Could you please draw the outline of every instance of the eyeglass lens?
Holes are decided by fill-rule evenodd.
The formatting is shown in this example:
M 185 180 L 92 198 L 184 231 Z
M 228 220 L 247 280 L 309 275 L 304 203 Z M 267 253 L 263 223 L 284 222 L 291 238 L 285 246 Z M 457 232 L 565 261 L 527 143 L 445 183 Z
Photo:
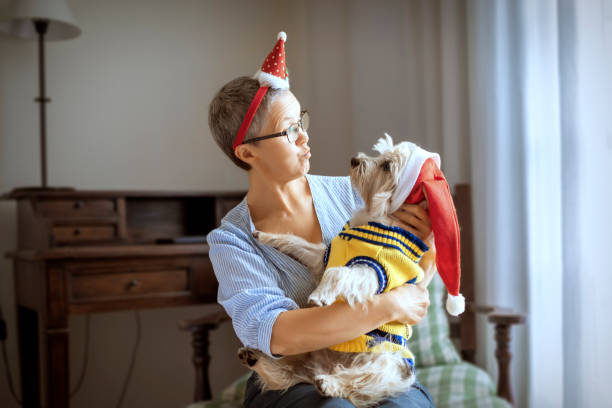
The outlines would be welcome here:
M 305 111 L 302 115 L 300 119 L 300 123 L 291 125 L 287 131 L 287 135 L 289 142 L 294 143 L 298 139 L 300 126 L 304 132 L 308 130 L 309 121 L 308 112 Z

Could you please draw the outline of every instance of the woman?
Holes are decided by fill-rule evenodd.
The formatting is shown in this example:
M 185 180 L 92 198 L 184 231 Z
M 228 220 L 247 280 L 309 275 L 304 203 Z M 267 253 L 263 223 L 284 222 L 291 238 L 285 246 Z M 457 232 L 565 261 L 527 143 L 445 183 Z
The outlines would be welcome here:
M 245 346 L 256 348 L 273 358 L 325 348 L 354 338 L 393 320 L 415 325 L 425 316 L 429 301 L 427 289 L 414 285 L 406 285 L 375 296 L 369 303 L 367 312 L 340 302 L 322 307 L 307 307 L 307 297 L 316 286 L 305 266 L 271 247 L 259 244 L 251 233 L 256 230 L 274 233 L 292 233 L 311 242 L 330 242 L 355 210 L 363 204 L 358 192 L 351 186 L 349 177 L 328 177 L 308 174 L 310 163 L 309 137 L 305 130 L 299 102 L 289 90 L 271 89 L 266 94 L 249 127 L 243 142 L 234 149 L 232 145 L 243 118 L 260 85 L 256 79 L 241 77 L 227 83 L 212 100 L 209 111 L 209 125 L 215 141 L 234 163 L 247 171 L 250 183 L 248 192 L 244 199 L 224 217 L 221 226 L 208 234 L 209 254 L 219 285 L 218 300 L 230 316 L 237 336 Z M 300 383 L 283 393 L 276 391 L 262 392 L 257 386 L 254 372 L 247 384 L 244 407 L 352 407 L 346 399 L 322 397 L 311 384 Z M 420 205 L 406 205 L 393 214 L 397 225 L 420 237 L 431 247 L 431 225 L 426 211 Z M 428 392 L 417 381 L 410 391 L 384 402 L 381 407 L 407 406 L 430 407 L 434 405 Z M 250 141 L 261 136 L 271 136 L 255 141 Z

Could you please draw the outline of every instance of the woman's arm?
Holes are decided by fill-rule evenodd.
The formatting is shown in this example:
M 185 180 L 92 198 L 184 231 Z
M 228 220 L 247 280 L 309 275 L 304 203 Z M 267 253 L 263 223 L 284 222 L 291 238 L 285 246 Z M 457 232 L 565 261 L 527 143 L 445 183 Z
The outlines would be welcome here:
M 429 302 L 429 295 L 426 289 L 415 285 L 404 285 L 390 291 L 376 295 L 370 300 L 366 302 L 368 308 L 363 308 L 357 305 L 353 308 L 344 302 L 337 302 L 328 306 L 298 309 L 286 311 L 279 314 L 273 326 L 270 343 L 270 349 L 273 354 L 288 355 L 303 353 L 327 347 L 353 339 L 390 321 L 399 321 L 406 324 L 414 325 L 425 316 Z
M 328 306 L 302 309 L 277 286 L 275 276 L 249 242 L 232 232 L 217 228 L 206 236 L 210 247 L 209 255 L 219 284 L 218 300 L 230 316 L 237 335 L 245 346 L 257 348 L 273 358 L 275 354 L 295 354 L 331 346 L 352 339 L 385 323 L 394 320 L 409 324 L 415 324 L 425 315 L 429 302 L 427 290 L 415 285 L 403 285 L 383 294 L 375 295 L 365 311 L 360 307 L 351 308 L 347 304 L 337 303 Z M 419 232 L 418 236 L 427 236 L 426 232 Z M 423 224 L 418 228 L 423 229 Z

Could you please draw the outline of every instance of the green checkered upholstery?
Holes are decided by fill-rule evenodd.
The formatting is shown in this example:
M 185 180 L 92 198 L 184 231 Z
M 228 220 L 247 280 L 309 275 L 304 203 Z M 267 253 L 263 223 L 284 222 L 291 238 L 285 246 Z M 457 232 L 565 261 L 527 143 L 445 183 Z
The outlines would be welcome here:
M 461 359 L 449 336 L 449 325 L 444 303 L 446 299 L 446 288 L 438 273 L 436 271 L 428 287 L 430 298 L 430 304 L 425 318 L 420 321 L 417 326 L 413 326 L 413 332 L 411 337 L 408 341 L 408 347 L 414 355 L 417 368 L 422 367 L 437 365 L 449 364 L 461 362 Z
M 455 408 L 482 408 L 486 407 L 503 408 L 511 408 L 510 404 L 505 400 L 496 396 L 495 386 L 488 374 L 480 368 L 467 362 L 417 368 L 417 379 L 428 391 L 433 396 L 435 407 L 440 408 L 450 407 Z
M 446 289 L 437 272 L 432 279 L 428 288 L 430 295 L 430 305 L 426 316 L 418 325 L 413 327 L 413 333 L 409 343 L 409 347 L 415 357 L 418 380 L 430 393 L 434 399 L 435 406 L 441 408 L 447 407 L 460 408 L 511 408 L 508 403 L 495 395 L 495 386 L 487 373 L 475 365 L 462 361 L 450 339 L 447 315 L 444 306 Z M 247 373 L 236 380 L 224 390 L 220 400 L 212 401 L 205 401 L 192 404 L 187 408 L 237 408 L 241 406 L 246 384 L 251 373 Z
M 202 401 L 191 404 L 186 408 L 237 408 L 242 407 L 242 403 L 244 396 L 247 381 L 252 372 L 248 372 L 231 383 L 228 387 L 224 389 L 220 400 L 210 401 Z

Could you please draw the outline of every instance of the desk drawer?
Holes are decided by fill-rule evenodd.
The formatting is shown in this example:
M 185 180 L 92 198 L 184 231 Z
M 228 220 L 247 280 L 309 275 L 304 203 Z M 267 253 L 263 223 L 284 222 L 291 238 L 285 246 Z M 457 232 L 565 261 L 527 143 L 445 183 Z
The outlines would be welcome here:
M 116 272 L 102 271 L 93 273 L 73 274 L 71 278 L 71 300 L 77 302 L 99 300 L 111 298 L 127 298 L 166 295 L 190 292 L 189 269 L 177 267 L 157 270 Z
M 96 225 L 54 225 L 52 228 L 52 236 L 56 244 L 87 242 L 111 241 L 117 238 L 117 229 L 115 224 L 100 224 Z
M 114 199 L 49 199 L 39 201 L 36 205 L 43 216 L 53 218 L 101 217 L 108 216 L 112 216 L 117 214 L 116 203 Z

